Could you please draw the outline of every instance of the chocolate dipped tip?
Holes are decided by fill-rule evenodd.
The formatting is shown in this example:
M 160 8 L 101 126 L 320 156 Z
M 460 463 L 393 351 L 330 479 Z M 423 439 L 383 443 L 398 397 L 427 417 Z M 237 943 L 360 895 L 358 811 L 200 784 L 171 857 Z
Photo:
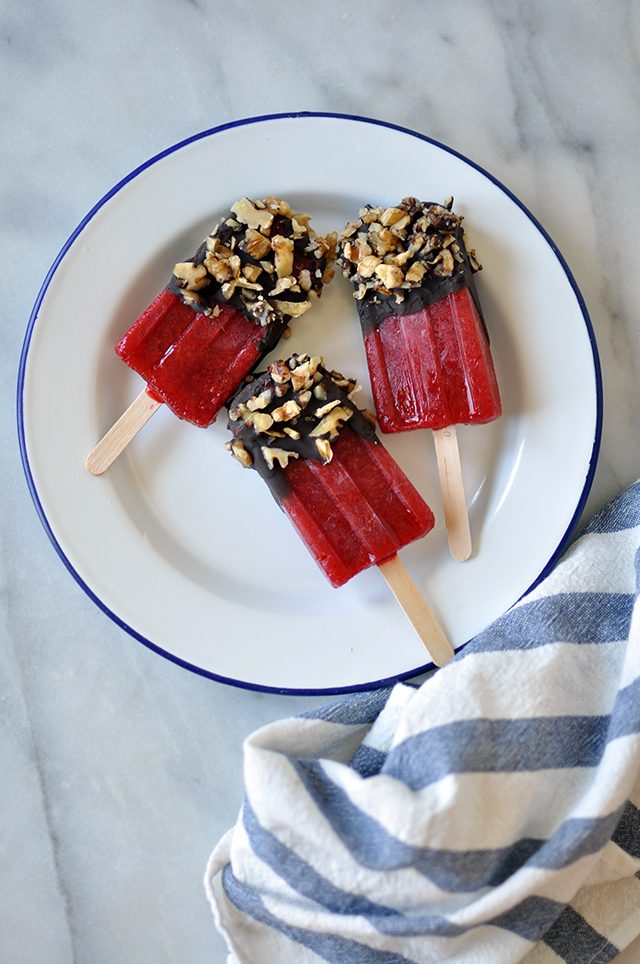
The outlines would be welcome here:
M 346 426 L 372 441 L 376 441 L 372 415 L 357 408 L 350 397 L 356 387 L 356 382 L 324 367 L 322 357 L 296 353 L 288 359 L 276 361 L 264 372 L 257 374 L 240 390 L 229 404 L 228 427 L 235 437 L 225 446 L 243 466 L 256 468 L 269 483 L 277 498 L 280 485 L 277 479 L 291 459 L 312 459 L 327 463 L 333 458 L 331 443 Z
M 465 271 L 481 270 L 473 251 L 466 250 L 461 216 L 452 211 L 453 197 L 441 204 L 420 201 L 412 197 L 405 197 L 397 206 L 389 207 L 366 205 L 360 210 L 358 219 L 347 224 L 339 240 L 336 260 L 355 287 L 354 297 L 359 301 L 393 300 L 401 304 L 409 292 L 424 288 L 450 287 L 458 278 L 462 281 Z
M 282 327 L 291 319 L 300 316 L 310 308 L 314 299 L 320 296 L 323 286 L 332 279 L 337 237 L 335 233 L 324 237 L 318 236 L 310 225 L 310 216 L 293 211 L 286 201 L 272 196 L 254 201 L 244 197 L 231 206 L 230 211 L 198 249 L 193 260 L 175 264 L 169 288 L 197 311 L 212 315 L 219 305 L 229 304 L 263 327 L 271 325 Z

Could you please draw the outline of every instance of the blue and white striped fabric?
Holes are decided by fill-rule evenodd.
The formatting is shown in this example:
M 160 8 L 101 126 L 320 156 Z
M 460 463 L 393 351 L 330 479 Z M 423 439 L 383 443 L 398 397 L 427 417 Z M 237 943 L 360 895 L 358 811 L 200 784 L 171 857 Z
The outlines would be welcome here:
M 246 796 L 237 825 L 221 841 L 210 859 L 205 882 L 218 926 L 225 935 L 233 964 L 311 964 L 320 960 L 350 964 L 399 964 L 448 961 L 496 964 L 515 962 L 608 962 L 640 932 L 640 779 L 640 482 L 597 515 L 546 581 L 417 688 L 404 685 L 351 697 L 323 709 L 265 727 L 249 737 L 245 745 Z

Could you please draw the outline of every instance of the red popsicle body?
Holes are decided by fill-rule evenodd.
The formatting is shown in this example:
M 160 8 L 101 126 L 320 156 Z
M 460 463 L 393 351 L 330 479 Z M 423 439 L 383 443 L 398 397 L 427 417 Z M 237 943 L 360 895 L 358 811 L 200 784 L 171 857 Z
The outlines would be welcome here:
M 264 331 L 235 307 L 220 306 L 217 316 L 197 312 L 169 290 L 163 290 L 145 310 L 117 345 L 116 350 L 121 359 L 145 379 L 149 393 L 167 404 L 177 416 L 205 428 L 214 420 L 220 408 L 258 361 L 263 351 L 261 344 Z
M 434 527 L 434 518 L 430 509 L 382 444 L 361 437 L 346 426 L 332 445 L 333 459 L 327 464 L 310 459 L 291 461 L 283 471 L 290 491 L 282 500 L 282 506 L 309 550 L 333 586 L 339 587 L 363 570 L 384 560 L 409 543 L 427 534 Z
M 354 285 L 379 427 L 387 433 L 426 428 L 437 430 L 460 423 L 484 423 L 497 418 L 503 413 L 487 333 L 481 314 L 474 281 L 474 272 L 480 269 L 473 251 L 467 251 L 461 217 L 452 211 L 452 197 L 442 205 L 407 197 L 394 207 L 364 205 L 357 220 L 346 225 L 339 246 L 338 263 Z
M 365 335 L 365 347 L 375 405 L 380 429 L 387 433 L 423 428 L 438 429 L 461 423 L 483 423 L 498 418 L 502 412 L 500 396 L 489 346 L 483 325 L 469 288 L 463 287 L 424 307 L 416 313 L 400 315 L 391 314 Z

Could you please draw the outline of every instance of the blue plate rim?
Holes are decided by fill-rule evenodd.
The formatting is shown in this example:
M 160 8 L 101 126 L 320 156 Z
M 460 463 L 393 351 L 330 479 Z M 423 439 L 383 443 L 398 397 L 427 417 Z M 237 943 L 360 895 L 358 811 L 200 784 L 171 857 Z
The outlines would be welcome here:
M 542 225 L 517 196 L 490 172 L 460 152 L 433 138 L 403 126 L 379 119 L 337 112 L 307 111 L 293 111 L 247 117 L 215 126 L 190 136 L 172 145 L 143 162 L 114 185 L 87 213 L 62 246 L 45 277 L 30 315 L 22 347 L 18 369 L 16 410 L 18 439 L 21 459 L 27 483 L 37 514 L 56 552 L 71 575 L 96 606 L 118 626 L 149 649 L 177 665 L 205 678 L 250 691 L 300 696 L 326 696 L 353 693 L 376 689 L 418 676 L 433 668 L 433 663 L 428 662 L 404 673 L 373 681 L 343 687 L 297 688 L 267 686 L 229 678 L 194 665 L 165 650 L 127 624 L 92 591 L 64 553 L 55 536 L 42 506 L 28 460 L 24 423 L 24 394 L 26 365 L 33 331 L 42 302 L 60 264 L 69 249 L 98 211 L 119 191 L 142 172 L 167 156 L 197 141 L 233 128 L 275 120 L 305 118 L 327 118 L 368 124 L 382 127 L 406 134 L 433 145 L 461 160 L 486 177 L 517 205 L 534 225 L 548 244 L 559 262 L 575 295 L 584 320 L 592 352 L 596 393 L 596 427 L 589 465 L 583 488 L 568 526 L 554 551 L 540 573 L 520 598 L 524 597 L 546 577 L 564 550 L 583 511 L 593 482 L 601 443 L 603 419 L 603 386 L 600 360 L 594 330 L 584 298 L 566 261 L 556 244 Z M 457 651 L 467 645 L 468 640 Z

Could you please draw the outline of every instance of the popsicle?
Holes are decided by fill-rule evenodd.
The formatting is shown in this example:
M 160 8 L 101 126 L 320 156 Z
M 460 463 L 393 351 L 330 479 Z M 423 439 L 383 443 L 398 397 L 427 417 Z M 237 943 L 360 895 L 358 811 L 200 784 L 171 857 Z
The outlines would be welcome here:
M 356 383 L 324 367 L 321 358 L 304 354 L 271 364 L 265 372 L 256 375 L 230 402 L 228 427 L 234 435 L 227 448 L 244 467 L 257 469 L 331 584 L 337 588 L 371 565 L 378 565 L 438 666 L 454 655 L 449 641 L 396 555 L 402 547 L 427 534 L 434 526 L 434 517 L 426 503 L 378 439 L 369 416 L 355 406 L 350 397 Z
M 169 284 L 142 313 L 115 347 L 120 358 L 143 377 L 148 385 L 87 458 L 86 468 L 94 474 L 102 473 L 161 404 L 166 403 L 177 416 L 201 427 L 207 427 L 247 374 L 277 344 L 291 320 L 305 314 L 331 277 L 337 236 L 318 237 L 310 226 L 310 216 L 294 212 L 286 201 L 271 196 L 255 202 L 245 197 L 234 204 L 226 217 L 202 243 L 191 261 L 176 264 Z
M 341 234 L 337 261 L 354 285 L 377 416 L 381 431 L 388 433 L 424 428 L 433 429 L 451 553 L 456 559 L 469 559 L 472 549 L 455 425 L 488 422 L 501 416 L 502 407 L 486 329 L 474 281 L 474 272 L 480 269 L 474 252 L 466 249 L 461 217 L 452 211 L 452 197 L 442 205 L 406 197 L 396 207 L 365 206 Z

